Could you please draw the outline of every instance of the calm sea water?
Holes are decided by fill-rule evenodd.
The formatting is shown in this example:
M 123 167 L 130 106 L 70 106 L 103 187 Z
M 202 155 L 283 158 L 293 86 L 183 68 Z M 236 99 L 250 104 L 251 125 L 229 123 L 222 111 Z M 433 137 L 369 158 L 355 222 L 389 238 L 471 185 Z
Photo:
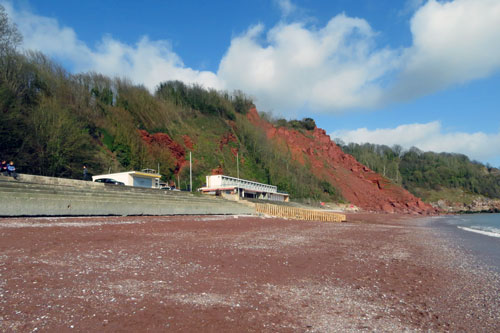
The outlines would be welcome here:
M 437 220 L 437 225 L 447 231 L 459 245 L 463 247 L 475 255 L 480 259 L 500 272 L 500 214 L 472 214 L 468 215 L 459 215 L 442 217 Z

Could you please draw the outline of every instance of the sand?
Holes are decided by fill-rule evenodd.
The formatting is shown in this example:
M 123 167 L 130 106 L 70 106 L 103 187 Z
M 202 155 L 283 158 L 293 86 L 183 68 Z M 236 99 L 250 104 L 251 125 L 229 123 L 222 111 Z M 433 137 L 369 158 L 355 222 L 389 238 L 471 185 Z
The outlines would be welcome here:
M 102 332 L 173 331 L 196 332 L 294 332 L 381 331 L 500 331 L 500 280 L 498 275 L 430 226 L 429 218 L 417 219 L 402 215 L 357 214 L 348 216 L 349 223 L 308 222 L 270 218 L 231 216 L 119 217 L 51 218 L 9 218 L 0 220 L 0 332 L 98 331 Z

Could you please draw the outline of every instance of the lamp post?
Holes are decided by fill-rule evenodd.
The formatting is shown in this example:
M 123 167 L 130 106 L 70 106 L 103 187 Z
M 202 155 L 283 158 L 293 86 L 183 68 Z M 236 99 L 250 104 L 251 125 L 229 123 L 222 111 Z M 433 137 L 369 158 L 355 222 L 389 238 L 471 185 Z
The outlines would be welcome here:
M 239 166 L 239 152 L 237 152 L 237 177 L 238 193 L 238 199 L 240 195 L 240 183 Z

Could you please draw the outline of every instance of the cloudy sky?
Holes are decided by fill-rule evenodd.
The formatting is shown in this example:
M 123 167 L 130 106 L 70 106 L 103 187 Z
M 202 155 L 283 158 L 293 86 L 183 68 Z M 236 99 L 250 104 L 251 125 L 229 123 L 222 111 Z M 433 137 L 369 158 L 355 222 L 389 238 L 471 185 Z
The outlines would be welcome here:
M 341 138 L 347 142 L 368 142 L 391 145 L 399 144 L 407 148 L 414 146 L 424 150 L 464 153 L 474 159 L 500 167 L 500 0 L 464 0 L 442 1 L 341 0 L 331 1 L 292 0 L 174 1 L 95 0 L 75 1 L 0 0 L 24 37 L 23 48 L 40 50 L 62 64 L 71 72 L 95 71 L 112 76 L 122 76 L 144 85 L 153 91 L 158 83 L 167 80 L 180 80 L 220 89 L 240 89 L 254 97 L 259 110 L 290 118 L 311 117 L 334 138 Z

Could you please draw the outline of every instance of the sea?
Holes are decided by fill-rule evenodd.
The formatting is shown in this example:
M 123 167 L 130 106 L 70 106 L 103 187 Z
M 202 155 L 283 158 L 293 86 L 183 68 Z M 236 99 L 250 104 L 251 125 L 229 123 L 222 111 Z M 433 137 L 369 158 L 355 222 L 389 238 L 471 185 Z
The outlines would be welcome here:
M 500 214 L 465 214 L 463 215 L 444 216 L 435 220 L 434 224 L 448 233 L 459 246 L 463 248 L 496 271 L 500 272 Z

